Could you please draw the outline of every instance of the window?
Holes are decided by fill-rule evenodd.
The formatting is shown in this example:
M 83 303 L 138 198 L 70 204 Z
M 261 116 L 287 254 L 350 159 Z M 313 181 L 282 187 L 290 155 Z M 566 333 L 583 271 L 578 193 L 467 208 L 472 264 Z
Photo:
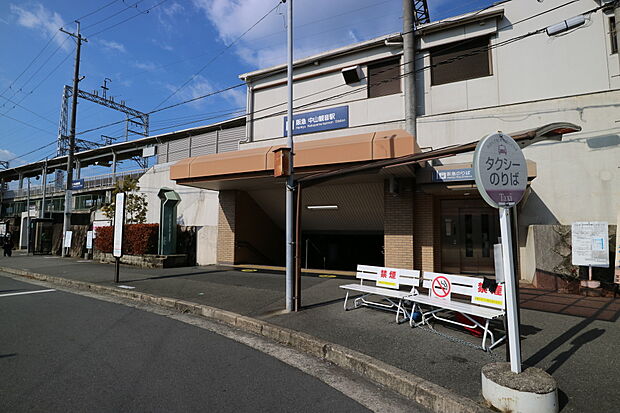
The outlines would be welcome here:
M 491 59 L 489 45 L 489 38 L 485 36 L 465 40 L 457 43 L 453 43 L 436 47 L 430 50 L 431 64 L 431 85 L 438 85 L 482 77 L 488 76 L 492 75 L 491 70 Z
M 382 61 L 368 66 L 368 97 L 371 98 L 401 93 L 401 76 L 399 59 L 389 59 L 391 60 Z
M 609 21 L 610 25 L 610 32 L 611 50 L 611 54 L 615 54 L 618 53 L 618 41 L 616 33 L 615 15 L 614 17 L 610 17 Z

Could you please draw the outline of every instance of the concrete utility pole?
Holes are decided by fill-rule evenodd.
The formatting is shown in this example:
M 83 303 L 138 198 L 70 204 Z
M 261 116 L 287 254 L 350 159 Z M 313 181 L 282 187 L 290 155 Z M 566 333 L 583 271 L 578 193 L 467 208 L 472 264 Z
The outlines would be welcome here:
M 403 69 L 404 74 L 405 104 L 405 127 L 407 131 L 415 137 L 416 135 L 416 107 L 415 84 L 415 52 L 414 13 L 413 0 L 403 0 L 403 46 L 404 52 L 403 56 L 404 60 Z
M 620 0 L 617 0 L 615 4 L 614 17 L 615 15 L 615 31 L 617 48 L 618 48 L 617 54 L 619 66 L 620 68 Z
M 71 120 L 70 127 L 69 146 L 67 166 L 66 186 L 64 212 L 62 257 L 68 256 L 69 249 L 64 247 L 64 240 L 67 232 L 70 228 L 71 215 L 73 168 L 75 144 L 77 104 L 79 76 L 80 54 L 82 41 L 87 42 L 87 39 L 83 38 L 80 33 L 80 23 L 76 20 L 77 28 L 77 34 L 70 33 L 61 28 L 60 30 L 76 39 L 77 44 L 75 61 L 73 85 L 72 104 Z
M 44 167 L 42 171 L 42 194 L 41 209 L 39 212 L 39 218 L 45 218 L 45 210 L 47 182 L 47 163 L 48 161 L 46 157 Z
M 293 125 L 293 4 L 293 0 L 288 0 L 287 13 L 287 91 L 288 97 L 287 120 L 287 146 L 290 150 L 289 171 L 286 186 L 286 293 L 286 310 L 290 312 L 294 310 L 294 272 L 295 268 L 294 255 L 295 250 L 294 239 L 295 241 L 294 230 L 295 225 L 294 218 L 294 209 L 295 187 L 294 170 Z

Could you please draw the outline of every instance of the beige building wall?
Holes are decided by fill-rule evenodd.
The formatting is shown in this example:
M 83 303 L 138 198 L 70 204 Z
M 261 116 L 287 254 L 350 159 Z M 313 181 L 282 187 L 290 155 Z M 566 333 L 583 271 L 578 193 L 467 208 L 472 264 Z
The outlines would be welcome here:
M 178 193 L 181 199 L 177 207 L 177 224 L 185 226 L 197 226 L 197 265 L 207 265 L 216 263 L 217 259 L 216 255 L 218 226 L 218 192 L 178 185 L 170 177 L 170 167 L 172 163 L 152 166 L 139 180 L 140 192 L 147 195 L 148 208 L 147 215 L 147 223 L 160 223 L 161 202 L 157 194 L 162 187 L 168 187 Z

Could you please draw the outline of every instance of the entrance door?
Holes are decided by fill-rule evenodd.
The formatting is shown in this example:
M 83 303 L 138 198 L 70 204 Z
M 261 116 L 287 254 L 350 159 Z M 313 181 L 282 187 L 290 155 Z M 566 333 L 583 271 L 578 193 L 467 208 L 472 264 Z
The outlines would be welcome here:
M 442 202 L 442 270 L 448 272 L 481 274 L 486 273 L 494 274 L 493 244 L 498 243 L 499 229 L 498 215 L 496 210 L 484 205 L 482 201 L 455 201 L 451 200 Z

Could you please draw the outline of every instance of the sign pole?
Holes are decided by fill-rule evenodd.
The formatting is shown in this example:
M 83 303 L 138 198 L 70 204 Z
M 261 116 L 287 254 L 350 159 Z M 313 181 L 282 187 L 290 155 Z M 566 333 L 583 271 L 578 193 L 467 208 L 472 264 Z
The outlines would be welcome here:
M 119 283 L 120 262 L 120 257 L 115 257 L 115 283 Z
M 116 194 L 115 203 L 114 232 L 113 255 L 116 259 L 115 278 L 115 283 L 119 283 L 120 258 L 122 257 L 122 250 L 123 232 L 125 212 L 125 192 L 120 192 Z
M 509 349 L 511 371 L 518 374 L 522 372 L 521 359 L 518 308 L 518 282 L 515 277 L 513 255 L 513 244 L 511 226 L 511 214 L 510 209 L 521 201 L 527 186 L 528 173 L 526 160 L 519 145 L 508 135 L 498 132 L 485 137 L 477 144 L 473 161 L 473 168 L 476 185 L 480 194 L 487 203 L 493 207 L 499 209 L 502 251 L 502 264 L 506 295 L 506 312 L 507 338 Z
M 518 288 L 514 276 L 514 272 L 510 218 L 510 209 L 503 206 L 500 210 L 500 226 L 502 241 L 502 256 L 505 286 L 506 286 L 506 315 L 508 327 L 508 339 L 510 357 L 511 371 L 515 373 L 521 373 L 521 361 L 520 336 L 517 313 L 517 299 L 516 288 Z

